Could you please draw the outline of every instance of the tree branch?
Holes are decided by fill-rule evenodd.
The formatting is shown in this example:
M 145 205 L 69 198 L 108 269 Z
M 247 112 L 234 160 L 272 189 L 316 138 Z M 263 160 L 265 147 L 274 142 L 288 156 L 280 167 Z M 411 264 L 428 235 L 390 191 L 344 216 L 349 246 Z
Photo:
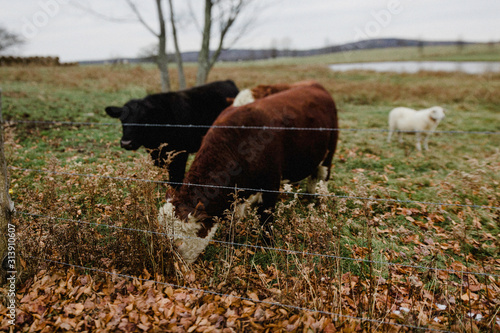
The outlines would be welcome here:
M 25 41 L 19 36 L 13 33 L 11 33 L 5 29 L 1 27 L 0 28 L 0 52 L 10 47 L 23 44 Z
M 128 4 L 129 6 L 135 14 L 140 22 L 144 25 L 145 28 L 153 34 L 158 37 L 160 37 L 160 33 L 158 33 L 145 21 L 137 7 L 135 3 L 131 0 L 125 0 Z
M 198 20 L 195 15 L 191 0 L 186 0 L 188 7 L 189 11 L 189 15 L 194 23 L 197 30 L 201 33 L 203 32 L 200 24 Z
M 138 21 L 149 31 L 153 34 L 158 37 L 159 35 L 146 21 L 142 16 L 135 3 L 131 0 L 125 0 L 125 1 L 131 9 L 136 17 L 137 18 L 119 18 L 101 13 L 93 9 L 89 6 L 84 6 L 81 2 L 70 0 L 70 4 L 75 7 L 101 19 L 108 21 L 121 23 L 128 22 Z
M 220 34 L 219 43 L 217 48 L 211 58 L 209 64 L 211 69 L 214 65 L 223 49 L 224 41 L 229 31 L 244 8 L 250 4 L 253 0 L 235 0 L 236 3 L 231 0 L 230 7 L 228 10 L 225 10 L 221 7 L 225 4 L 220 0 L 216 3 L 219 5 Z M 240 37 L 244 34 L 241 31 L 239 35 Z M 249 24 L 247 24 L 244 30 L 247 29 Z M 227 15 L 225 16 L 225 12 Z
M 181 54 L 177 36 L 177 29 L 175 19 L 174 9 L 173 5 L 172 0 L 168 0 L 170 11 L 170 18 L 172 30 L 172 35 L 174 43 L 176 58 L 177 68 L 178 66 L 179 88 L 181 89 L 185 89 L 186 87 L 185 75 L 184 74 L 182 56 Z
M 123 23 L 124 22 L 130 22 L 137 21 L 136 19 L 128 18 L 119 18 L 100 13 L 94 10 L 89 6 L 86 6 L 79 2 L 70 0 L 70 5 L 81 10 L 91 14 L 99 18 L 107 21 Z

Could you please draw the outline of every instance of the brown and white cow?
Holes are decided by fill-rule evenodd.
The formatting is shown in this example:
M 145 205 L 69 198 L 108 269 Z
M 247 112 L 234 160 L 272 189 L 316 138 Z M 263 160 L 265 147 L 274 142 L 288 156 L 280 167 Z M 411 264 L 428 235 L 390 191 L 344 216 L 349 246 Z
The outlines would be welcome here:
M 309 84 L 296 86 L 240 107 L 229 107 L 221 113 L 207 133 L 187 175 L 184 180 L 184 184 L 178 191 L 171 189 L 167 194 L 167 203 L 160 209 L 159 222 L 165 225 L 168 234 L 172 234 L 178 251 L 186 262 L 194 262 L 215 234 L 218 225 L 214 218 L 222 216 L 225 210 L 230 208 L 232 195 L 237 188 L 246 189 L 239 193 L 248 198 L 252 195 L 260 204 L 258 211 L 262 223 L 268 231 L 272 218 L 270 211 L 274 208 L 282 181 L 298 182 L 308 177 L 327 181 L 338 138 L 338 126 L 336 106 L 329 93 L 319 84 L 311 82 Z M 303 128 L 298 130 L 292 128 Z

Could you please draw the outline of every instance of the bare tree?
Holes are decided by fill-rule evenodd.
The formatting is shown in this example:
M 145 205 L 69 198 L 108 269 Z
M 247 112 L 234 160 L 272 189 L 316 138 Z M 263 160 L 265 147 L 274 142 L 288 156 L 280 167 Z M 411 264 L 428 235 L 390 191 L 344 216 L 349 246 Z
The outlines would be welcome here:
M 175 19 L 174 9 L 173 5 L 172 0 L 168 0 L 169 4 L 170 14 L 170 18 L 172 30 L 172 34 L 174 42 L 176 58 L 177 66 L 178 70 L 179 84 L 180 89 L 182 89 L 186 88 L 186 83 L 185 76 L 183 68 L 183 64 L 182 57 L 179 46 L 178 42 L 177 33 L 177 29 Z
M 160 71 L 162 91 L 167 92 L 171 90 L 170 74 L 168 68 L 168 63 L 169 59 L 167 53 L 167 29 L 165 16 L 163 7 L 162 0 L 155 0 L 156 10 L 158 18 L 159 29 L 157 30 L 145 19 L 137 5 L 137 0 L 125 0 L 132 11 L 136 19 L 151 33 L 158 39 L 157 55 L 154 57 Z M 77 1 L 73 1 L 72 4 L 77 7 L 105 20 L 117 22 L 130 22 L 130 19 L 117 18 L 106 15 L 93 10 L 89 7 L 83 5 Z M 183 72 L 182 63 L 178 61 L 179 71 L 179 80 L 181 88 L 185 88 L 185 80 Z M 176 48 L 176 54 L 180 56 L 180 51 L 178 50 L 177 35 L 175 32 L 173 37 Z M 173 22 L 173 11 L 171 14 L 171 21 Z
M 2 27 L 0 27 L 0 52 L 1 52 L 11 47 L 20 45 L 24 43 L 24 40 L 18 35 L 14 33 L 9 32 L 8 30 Z
M 219 57 L 223 49 L 224 43 L 228 33 L 238 17 L 243 11 L 254 0 L 205 0 L 204 21 L 204 25 L 202 33 L 202 43 L 198 59 L 198 67 L 196 84 L 200 85 L 206 82 L 210 71 Z M 219 24 L 219 30 L 217 46 L 211 55 L 210 44 L 213 39 L 212 34 L 212 29 L 215 24 Z M 239 32 L 242 34 L 245 29 L 243 29 Z
M 143 17 L 137 6 L 133 0 L 126 0 L 129 6 L 136 15 L 138 19 L 143 25 L 144 27 L 158 38 L 158 49 L 157 64 L 160 71 L 161 80 L 162 86 L 162 91 L 167 92 L 171 90 L 170 77 L 168 69 L 168 59 L 166 47 L 167 43 L 166 23 L 165 20 L 161 0 L 155 0 L 156 2 L 157 11 L 159 24 L 159 32 L 152 28 L 149 24 Z
M 162 91 L 171 91 L 170 76 L 168 69 L 168 63 L 169 61 L 167 53 L 167 32 L 165 16 L 163 11 L 162 0 L 155 0 L 157 9 L 160 32 L 158 33 L 152 28 L 142 16 L 133 0 L 126 0 L 129 6 L 134 12 L 141 23 L 152 33 L 158 38 L 158 54 L 156 60 L 158 66 L 161 74 Z M 179 88 L 182 89 L 186 88 L 186 82 L 183 68 L 183 64 L 177 36 L 177 31 L 176 27 L 174 10 L 172 0 L 168 0 L 170 12 L 170 20 L 172 29 L 172 33 L 175 49 L 176 61 L 178 70 L 179 84 Z
M 204 12 L 204 25 L 202 30 L 202 43 L 198 59 L 198 70 L 196 84 L 198 85 L 206 83 L 210 71 L 219 57 L 228 36 L 228 32 L 233 28 L 236 20 L 241 14 L 255 0 L 204 0 L 205 5 Z M 155 0 L 159 25 L 159 32 L 154 29 L 141 13 L 137 5 L 138 0 L 125 0 L 128 5 L 140 23 L 150 32 L 158 38 L 158 54 L 155 58 L 161 73 L 162 91 L 170 91 L 171 87 L 170 80 L 170 75 L 168 70 L 167 41 L 167 30 L 165 17 L 162 4 L 162 0 Z M 170 22 L 172 33 L 173 42 L 175 49 L 175 57 L 178 70 L 179 80 L 179 85 L 181 89 L 185 88 L 186 84 L 181 53 L 178 41 L 178 33 L 176 17 L 172 0 L 168 0 L 170 15 Z M 106 16 L 84 7 L 75 0 L 74 5 L 102 18 L 114 21 L 129 21 Z M 218 25 L 218 29 L 217 44 L 214 51 L 210 51 L 211 43 L 214 39 L 212 33 L 214 25 Z M 246 31 L 252 22 L 250 18 L 246 23 L 240 27 L 239 34 L 233 41 L 233 43 Z M 191 4 L 188 0 L 187 2 L 191 10 L 191 15 L 195 17 Z

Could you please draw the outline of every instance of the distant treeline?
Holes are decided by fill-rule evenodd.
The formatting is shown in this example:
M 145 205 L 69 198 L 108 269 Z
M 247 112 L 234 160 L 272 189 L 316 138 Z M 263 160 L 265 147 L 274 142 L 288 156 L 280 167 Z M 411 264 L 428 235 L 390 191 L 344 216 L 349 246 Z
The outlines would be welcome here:
M 314 49 L 305 50 L 283 49 L 274 48 L 268 49 L 227 49 L 222 51 L 217 61 L 244 61 L 261 60 L 282 57 L 300 57 L 321 55 L 342 52 L 350 52 L 358 50 L 404 47 L 417 47 L 422 50 L 423 48 L 431 46 L 449 46 L 456 45 L 460 48 L 466 45 L 476 44 L 475 43 L 462 41 L 428 41 L 408 39 L 390 38 L 383 38 L 379 39 L 372 39 Z M 116 64 L 139 63 L 155 62 L 156 57 L 153 55 L 149 57 L 135 58 L 118 58 L 105 60 L 85 61 L 81 61 L 80 64 Z M 196 51 L 191 52 L 184 52 L 181 54 L 183 62 L 198 62 L 199 53 Z M 169 54 L 169 61 L 174 62 L 176 57 L 172 54 Z
M 24 57 L 4 56 L 0 56 L 0 66 L 74 66 L 79 64 L 77 63 L 61 63 L 58 57 Z

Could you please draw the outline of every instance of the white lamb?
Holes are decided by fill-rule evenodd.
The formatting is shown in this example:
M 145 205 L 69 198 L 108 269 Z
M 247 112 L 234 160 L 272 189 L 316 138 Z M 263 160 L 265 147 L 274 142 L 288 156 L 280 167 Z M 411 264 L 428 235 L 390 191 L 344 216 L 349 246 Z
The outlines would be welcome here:
M 392 110 L 389 114 L 389 127 L 388 142 L 390 142 L 393 132 L 398 130 L 399 142 L 403 143 L 402 136 L 402 132 L 413 132 L 416 136 L 416 149 L 421 152 L 421 134 L 425 131 L 424 146 L 425 150 L 429 150 L 428 143 L 429 137 L 443 118 L 445 117 L 445 110 L 441 107 L 435 106 L 430 108 L 418 111 L 404 107 L 399 107 Z

